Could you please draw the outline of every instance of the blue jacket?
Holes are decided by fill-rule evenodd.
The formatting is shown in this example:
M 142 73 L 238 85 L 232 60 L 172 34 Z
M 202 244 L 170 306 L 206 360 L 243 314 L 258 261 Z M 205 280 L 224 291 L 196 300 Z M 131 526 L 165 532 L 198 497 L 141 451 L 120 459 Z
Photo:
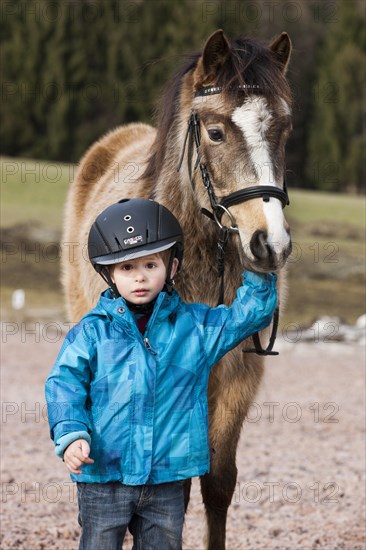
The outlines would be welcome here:
M 247 271 L 231 307 L 223 305 L 215 308 L 202 304 L 185 304 L 175 291 L 170 295 L 160 292 L 144 335 L 139 332 L 133 315 L 122 298 L 112 299 L 109 289 L 102 294 L 96 307 L 83 318 L 67 335 L 55 364 L 46 382 L 46 395 L 51 436 L 56 446 L 56 454 L 62 457 L 67 445 L 79 438 L 85 438 L 91 445 L 90 457 L 96 462 L 83 465 L 81 474 L 70 474 L 74 481 L 103 483 L 117 480 L 126 485 L 153 484 L 183 479 L 206 474 L 209 470 L 209 455 L 207 389 L 210 370 L 226 353 L 250 335 L 264 328 L 270 323 L 276 304 L 276 274 L 258 275 Z

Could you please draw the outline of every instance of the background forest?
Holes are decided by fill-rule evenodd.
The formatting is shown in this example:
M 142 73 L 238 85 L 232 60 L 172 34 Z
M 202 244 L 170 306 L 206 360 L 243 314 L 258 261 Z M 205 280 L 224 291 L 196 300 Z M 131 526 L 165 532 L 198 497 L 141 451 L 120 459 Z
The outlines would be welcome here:
M 228 36 L 250 35 L 267 41 L 277 33 L 286 30 L 292 38 L 294 51 L 288 75 L 294 94 L 294 134 L 288 145 L 289 186 L 331 191 L 360 192 L 364 184 L 365 175 L 362 155 L 365 150 L 365 110 L 364 93 L 366 49 L 365 2 L 361 0 L 269 0 L 126 0 L 70 0 L 60 1 L 38 0 L 1 0 L 1 58 L 2 104 L 0 126 L 1 155 L 67 162 L 76 162 L 89 145 L 103 133 L 120 124 L 138 120 L 151 123 L 154 107 L 163 86 L 183 61 L 183 54 L 200 49 L 209 34 L 218 28 L 223 28 Z

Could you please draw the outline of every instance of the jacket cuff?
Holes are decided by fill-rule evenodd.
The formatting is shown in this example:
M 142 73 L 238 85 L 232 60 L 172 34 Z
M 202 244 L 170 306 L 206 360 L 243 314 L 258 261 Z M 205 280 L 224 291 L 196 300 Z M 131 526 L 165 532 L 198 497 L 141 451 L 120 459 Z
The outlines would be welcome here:
M 257 273 L 249 271 L 245 271 L 243 274 L 243 277 L 246 283 L 251 283 L 255 286 L 264 287 L 275 287 L 277 282 L 277 273 L 273 272 L 265 273 Z
M 55 447 L 55 453 L 58 457 L 63 458 L 64 452 L 69 445 L 74 441 L 78 439 L 85 439 L 90 445 L 91 441 L 91 438 L 88 432 L 84 431 L 80 431 L 76 432 L 72 432 L 61 437 L 58 440 Z

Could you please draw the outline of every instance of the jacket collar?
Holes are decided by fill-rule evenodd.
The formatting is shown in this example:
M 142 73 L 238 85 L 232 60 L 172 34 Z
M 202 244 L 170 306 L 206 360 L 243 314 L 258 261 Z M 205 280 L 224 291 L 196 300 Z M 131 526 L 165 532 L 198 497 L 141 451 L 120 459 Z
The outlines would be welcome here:
M 104 315 L 123 324 L 126 322 L 134 322 L 134 317 L 132 313 L 129 309 L 126 302 L 122 297 L 114 298 L 109 288 L 101 294 L 98 304 L 92 313 Z M 174 289 L 171 295 L 165 292 L 160 292 L 156 300 L 152 315 L 161 321 L 165 319 L 178 308 L 180 300 L 179 296 Z

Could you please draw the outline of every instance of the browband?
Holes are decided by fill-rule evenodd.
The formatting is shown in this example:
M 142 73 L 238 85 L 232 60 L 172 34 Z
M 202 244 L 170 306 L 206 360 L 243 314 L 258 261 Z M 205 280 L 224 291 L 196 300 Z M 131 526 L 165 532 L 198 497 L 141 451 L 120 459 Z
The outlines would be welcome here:
M 208 87 L 204 87 L 199 89 L 195 92 L 194 97 L 196 97 L 212 95 L 220 93 L 223 91 L 223 86 L 212 86 Z M 260 89 L 259 85 L 253 84 L 239 84 L 237 85 L 228 89 L 249 90 L 258 90 Z

